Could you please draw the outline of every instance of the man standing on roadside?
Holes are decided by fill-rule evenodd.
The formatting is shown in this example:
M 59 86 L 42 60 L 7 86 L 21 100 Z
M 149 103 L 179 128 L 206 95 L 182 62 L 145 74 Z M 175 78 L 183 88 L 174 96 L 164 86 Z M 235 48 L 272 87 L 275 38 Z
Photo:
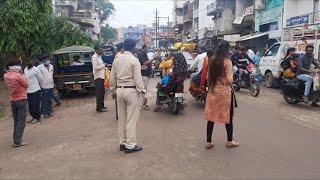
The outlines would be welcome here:
M 42 77 L 40 84 L 41 90 L 41 107 L 44 118 L 50 118 L 52 115 L 53 110 L 52 109 L 53 90 L 54 86 L 53 73 L 54 69 L 52 64 L 50 63 L 50 59 L 47 57 L 46 57 L 43 64 L 39 65 L 38 67 L 41 73 Z
M 147 45 L 143 45 L 141 50 L 138 53 L 138 58 L 140 62 L 141 66 L 141 70 L 142 78 L 144 86 L 144 87 L 147 91 L 149 77 L 150 77 L 152 69 L 151 66 L 152 60 L 149 60 L 148 55 L 147 56 L 148 49 Z M 147 102 L 147 98 L 145 97 L 143 97 L 143 108 L 147 109 L 148 107 Z
M 126 153 L 132 153 L 137 152 L 142 150 L 143 147 L 137 146 L 137 142 L 136 133 L 137 122 L 139 118 L 140 110 L 140 97 L 145 94 L 146 90 L 145 90 L 142 78 L 141 71 L 141 66 L 139 61 L 132 53 L 134 49 L 135 45 L 134 40 L 129 39 L 124 41 L 124 46 L 125 52 L 121 55 L 116 58 L 113 64 L 111 72 L 110 82 L 112 87 L 116 89 L 116 96 L 118 103 L 119 117 L 118 122 L 118 126 L 120 142 L 120 151 L 124 151 Z
M 28 144 L 28 143 L 22 141 L 22 137 L 24 132 L 26 122 L 27 100 L 27 90 L 28 86 L 26 77 L 22 74 L 21 63 L 21 61 L 14 57 L 12 57 L 12 58 L 8 60 L 8 63 L 6 67 L 7 71 L 7 72 L 4 76 L 5 81 L 9 89 L 10 93 L 10 98 L 13 118 L 14 120 L 14 126 L 13 139 L 14 141 L 13 146 L 14 148 L 24 146 Z
M 95 49 L 95 53 L 92 57 L 92 62 L 94 79 L 96 95 L 96 110 L 98 113 L 105 112 L 106 112 L 106 109 L 104 105 L 105 89 L 104 85 L 105 73 L 105 65 L 101 57 L 102 53 L 102 49 L 100 47 L 96 46 Z

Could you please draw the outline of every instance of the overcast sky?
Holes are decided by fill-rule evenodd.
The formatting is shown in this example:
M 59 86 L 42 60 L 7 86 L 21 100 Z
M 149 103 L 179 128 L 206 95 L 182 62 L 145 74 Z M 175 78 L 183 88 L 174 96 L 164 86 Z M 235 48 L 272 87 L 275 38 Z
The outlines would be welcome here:
M 172 21 L 172 14 L 173 2 L 170 0 L 110 0 L 114 5 L 116 10 L 115 14 L 111 17 L 110 16 L 109 23 L 114 27 L 122 27 L 133 26 L 139 24 L 143 24 L 152 25 L 153 22 L 155 22 L 155 12 L 157 8 L 160 15 L 161 16 L 168 16 L 170 17 L 170 21 Z

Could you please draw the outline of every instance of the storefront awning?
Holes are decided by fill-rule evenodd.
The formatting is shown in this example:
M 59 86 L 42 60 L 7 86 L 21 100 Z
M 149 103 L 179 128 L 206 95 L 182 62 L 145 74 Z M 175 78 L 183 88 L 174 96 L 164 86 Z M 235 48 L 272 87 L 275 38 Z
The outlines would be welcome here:
M 249 35 L 240 37 L 239 41 L 245 41 L 257 38 L 264 36 L 269 34 L 269 32 L 265 32 L 263 33 L 262 33 L 254 35 Z

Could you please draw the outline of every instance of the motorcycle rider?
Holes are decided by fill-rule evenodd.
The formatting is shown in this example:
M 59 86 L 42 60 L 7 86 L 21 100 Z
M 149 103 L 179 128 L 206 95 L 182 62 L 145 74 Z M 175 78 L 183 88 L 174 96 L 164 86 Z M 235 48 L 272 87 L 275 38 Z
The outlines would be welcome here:
M 253 60 L 247 55 L 247 49 L 243 47 L 242 48 L 238 47 L 236 47 L 235 52 L 232 56 L 231 59 L 234 66 L 236 66 L 237 70 L 239 73 L 239 80 L 241 83 L 243 74 L 247 67 L 248 63 L 248 61 L 253 64 L 255 64 Z M 240 48 L 240 52 L 239 50 Z
M 190 75 L 191 79 L 192 79 L 196 76 L 200 74 L 203 64 L 204 60 L 207 56 L 207 49 L 205 47 L 201 47 L 198 52 L 198 54 L 195 58 L 193 62 L 189 68 L 188 71 L 194 71 L 195 69 L 198 70 Z
M 313 64 L 314 64 L 315 67 L 320 68 L 320 66 L 318 62 L 315 59 L 313 55 L 314 50 L 314 46 L 312 45 L 307 45 L 306 48 L 306 53 L 299 58 L 298 60 L 297 79 L 304 81 L 306 83 L 305 88 L 303 99 L 305 103 L 309 103 L 309 96 L 311 85 L 312 87 L 313 78 L 311 75 L 312 73 L 313 75 L 314 71 L 310 70 L 310 65 Z M 319 106 L 316 102 L 312 102 L 311 106 L 314 106 L 319 107 Z

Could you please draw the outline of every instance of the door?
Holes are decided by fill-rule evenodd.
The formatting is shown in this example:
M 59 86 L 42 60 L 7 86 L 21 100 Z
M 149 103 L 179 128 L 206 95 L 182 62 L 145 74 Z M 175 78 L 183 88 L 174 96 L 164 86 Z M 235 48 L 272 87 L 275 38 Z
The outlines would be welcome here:
M 261 60 L 260 65 L 260 67 L 259 67 L 262 74 L 263 75 L 265 75 L 267 71 L 271 71 L 274 76 L 277 75 L 278 75 L 278 71 L 279 69 L 276 61 L 278 52 L 280 47 L 280 44 L 278 43 L 271 46 L 271 47 L 265 55 Z

